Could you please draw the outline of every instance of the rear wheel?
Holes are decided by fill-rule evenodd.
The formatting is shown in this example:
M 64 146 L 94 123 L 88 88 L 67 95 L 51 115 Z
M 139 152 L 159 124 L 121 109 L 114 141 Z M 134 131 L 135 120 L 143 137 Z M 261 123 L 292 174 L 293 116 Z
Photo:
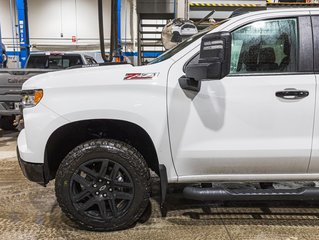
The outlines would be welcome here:
M 136 149 L 125 143 L 118 141 L 106 140 L 93 140 L 80 145 L 70 152 L 62 162 L 57 172 L 56 179 L 56 195 L 60 206 L 65 214 L 83 228 L 91 230 L 104 231 L 110 231 L 128 228 L 138 221 L 148 206 L 150 193 L 150 174 L 146 163 L 142 156 Z
M 0 128 L 4 130 L 14 130 L 17 128 L 12 124 L 14 124 L 15 116 L 2 116 L 0 119 Z

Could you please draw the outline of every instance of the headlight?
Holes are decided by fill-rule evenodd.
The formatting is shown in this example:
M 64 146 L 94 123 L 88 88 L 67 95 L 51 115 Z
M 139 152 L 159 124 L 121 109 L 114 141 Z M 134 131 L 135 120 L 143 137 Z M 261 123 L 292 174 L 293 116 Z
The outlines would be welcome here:
M 30 90 L 22 91 L 22 107 L 24 108 L 37 106 L 36 105 L 39 103 L 43 96 L 43 90 L 39 89 L 41 90 Z

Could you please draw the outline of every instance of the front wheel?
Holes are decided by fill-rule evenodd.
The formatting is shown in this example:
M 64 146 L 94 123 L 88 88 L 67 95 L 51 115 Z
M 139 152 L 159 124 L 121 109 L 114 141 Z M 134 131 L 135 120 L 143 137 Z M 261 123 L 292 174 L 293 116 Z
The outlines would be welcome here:
M 114 140 L 103 139 L 101 140 L 92 140 L 80 145 L 70 152 L 62 162 L 57 172 L 56 179 L 56 195 L 60 206 L 65 214 L 72 220 L 85 229 L 100 231 L 110 231 L 128 228 L 138 221 L 148 205 L 150 193 L 150 174 L 146 163 L 142 156 L 137 150 L 126 143 Z

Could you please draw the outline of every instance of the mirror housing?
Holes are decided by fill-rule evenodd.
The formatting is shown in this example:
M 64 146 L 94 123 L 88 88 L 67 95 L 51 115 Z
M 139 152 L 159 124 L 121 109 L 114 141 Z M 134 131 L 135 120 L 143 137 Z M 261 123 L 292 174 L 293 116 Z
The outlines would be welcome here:
M 231 53 L 231 34 L 228 32 L 217 32 L 206 35 L 202 38 L 200 54 L 199 61 L 198 63 L 190 64 L 186 67 L 186 77 L 198 81 L 219 80 L 223 78 L 228 75 L 230 71 Z

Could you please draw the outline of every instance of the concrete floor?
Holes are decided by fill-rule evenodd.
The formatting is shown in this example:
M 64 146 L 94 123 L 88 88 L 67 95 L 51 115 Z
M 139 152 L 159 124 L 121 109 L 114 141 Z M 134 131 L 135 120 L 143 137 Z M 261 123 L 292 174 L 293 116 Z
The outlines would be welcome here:
M 226 240 L 252 239 L 259 240 L 264 239 L 279 240 L 319 239 L 319 204 L 300 202 L 287 202 L 255 203 L 251 202 L 239 203 L 221 203 L 206 207 L 197 203 L 183 200 L 174 195 L 169 196 L 168 203 L 169 212 L 167 218 L 161 218 L 156 199 L 152 199 L 153 214 L 145 224 L 138 223 L 135 227 L 124 231 L 107 233 L 98 233 L 79 230 L 62 213 L 56 201 L 54 193 L 54 184 L 50 183 L 48 187 L 44 188 L 25 179 L 20 170 L 15 155 L 16 138 L 17 133 L 4 132 L 0 131 L 0 239 L 19 239 L 23 240 L 34 239 L 148 239 L 154 240 L 159 239 L 211 239 Z

